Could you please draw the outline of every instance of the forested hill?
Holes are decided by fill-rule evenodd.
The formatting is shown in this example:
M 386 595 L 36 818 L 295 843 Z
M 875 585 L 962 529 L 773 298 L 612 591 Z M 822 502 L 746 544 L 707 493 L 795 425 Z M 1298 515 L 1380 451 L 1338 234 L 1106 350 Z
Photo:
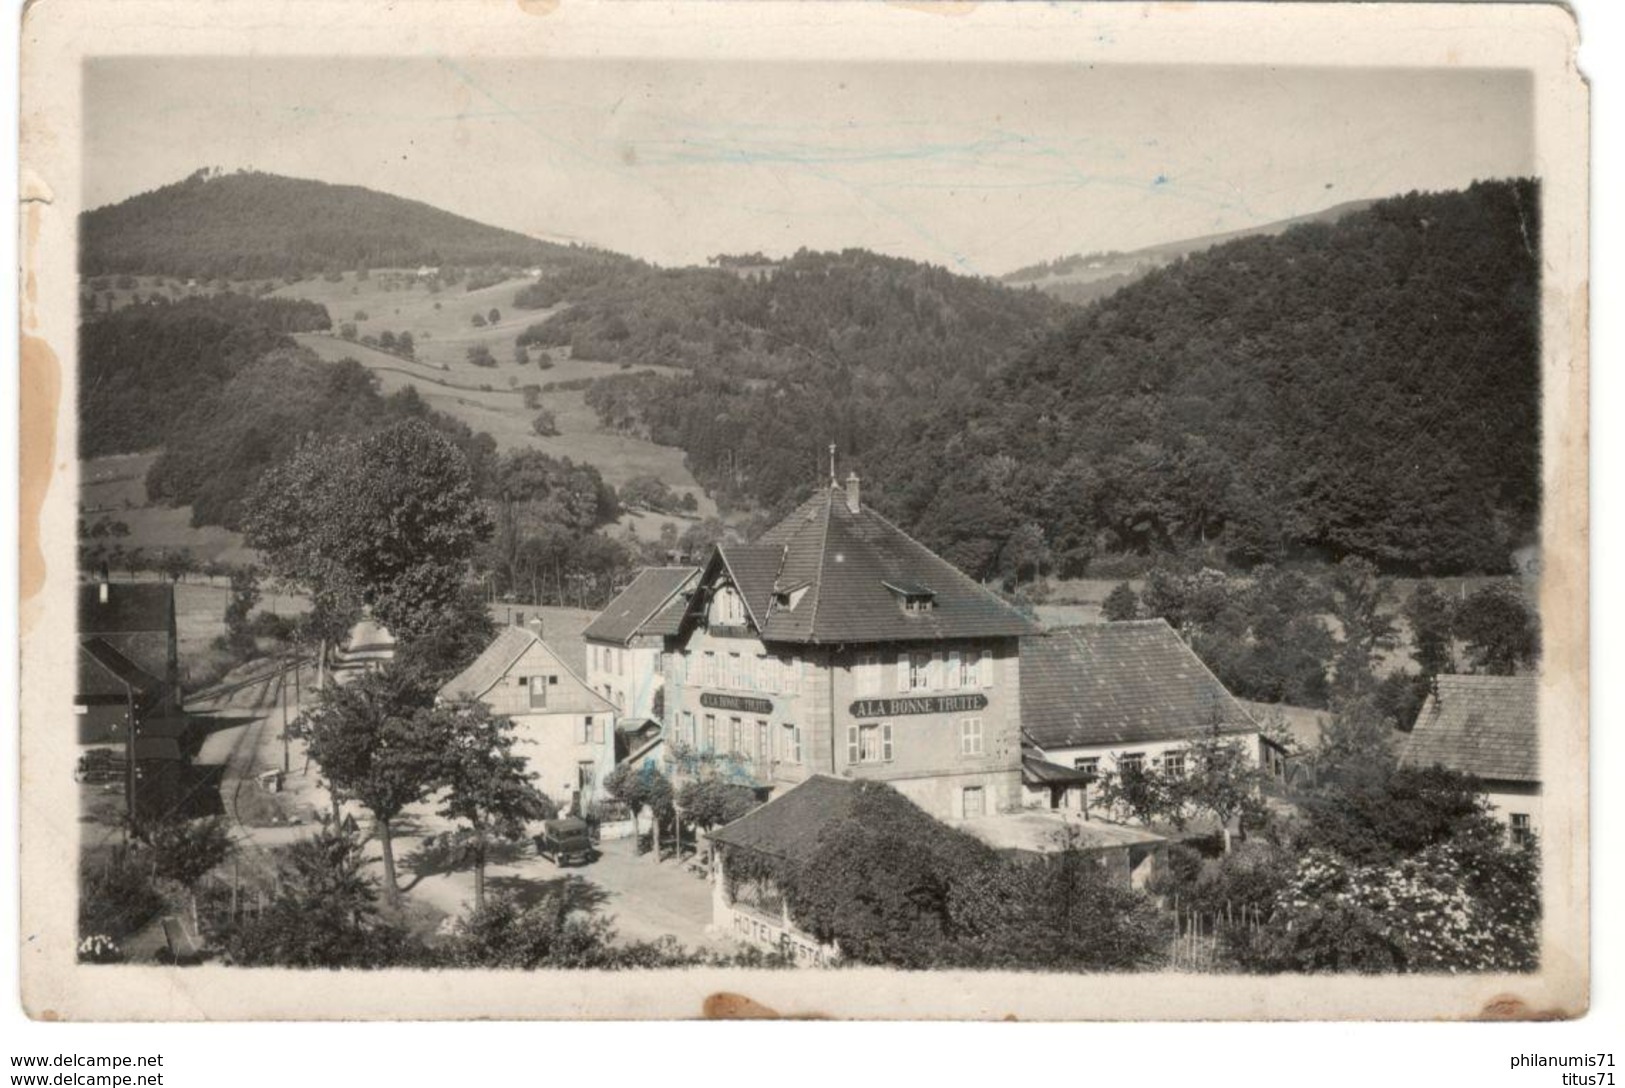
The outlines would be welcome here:
M 972 561 L 1011 546 L 1047 551 L 1059 566 L 1082 567 L 1091 554 L 1211 546 L 1242 560 L 1273 560 L 1304 552 L 1365 555 L 1399 571 L 1504 571 L 1513 549 L 1534 537 L 1539 509 L 1539 188 L 1534 180 L 1481 182 L 1464 191 L 1389 198 L 1337 222 L 1227 243 L 1162 270 L 1092 306 L 1003 372 L 993 398 L 948 407 L 894 466 L 909 483 L 893 492 L 894 513 L 930 542 Z
M 827 445 L 836 442 L 845 456 L 879 442 L 905 441 L 908 425 L 945 399 L 968 399 L 985 393 L 996 370 L 1073 311 L 1037 292 L 1013 290 L 916 262 L 849 249 L 839 253 L 802 251 L 790 258 L 737 274 L 720 268 L 650 269 L 576 285 L 555 281 L 523 293 L 515 304 L 549 305 L 562 299 L 574 304 L 524 332 L 522 344 L 570 347 L 576 356 L 633 364 L 658 363 L 688 368 L 690 375 L 670 379 L 637 373 L 596 382 L 586 397 L 607 426 L 685 449 L 690 469 L 724 507 L 778 508 L 797 499 L 827 470 Z
M 417 202 L 355 186 L 336 185 L 257 172 L 222 174 L 201 170 L 181 181 L 81 215 L 81 274 L 89 276 L 124 273 L 174 275 L 224 279 L 312 274 L 336 269 L 454 265 L 558 265 L 621 259 L 599 251 L 551 243 L 485 225 Z
M 1035 287 L 1061 300 L 1081 305 L 1102 298 L 1142 278 L 1151 272 L 1219 244 L 1251 236 L 1279 234 L 1298 225 L 1313 223 L 1333 223 L 1347 215 L 1371 207 L 1372 200 L 1346 202 L 1308 214 L 1237 230 L 1162 243 L 1127 252 L 1117 251 L 1078 253 L 1018 269 L 1001 277 L 1002 282 L 1014 287 Z

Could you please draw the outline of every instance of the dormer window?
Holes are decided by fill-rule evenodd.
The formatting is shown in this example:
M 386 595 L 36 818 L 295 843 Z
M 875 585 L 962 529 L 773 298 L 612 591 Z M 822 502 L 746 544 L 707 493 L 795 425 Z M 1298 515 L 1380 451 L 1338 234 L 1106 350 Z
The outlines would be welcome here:
M 929 613 L 934 610 L 936 592 L 929 587 L 919 583 L 904 581 L 882 581 L 885 588 L 897 598 L 904 613 L 915 614 Z
M 804 597 L 811 585 L 804 582 L 786 587 L 776 587 L 774 591 L 774 602 L 776 607 L 793 611 Z

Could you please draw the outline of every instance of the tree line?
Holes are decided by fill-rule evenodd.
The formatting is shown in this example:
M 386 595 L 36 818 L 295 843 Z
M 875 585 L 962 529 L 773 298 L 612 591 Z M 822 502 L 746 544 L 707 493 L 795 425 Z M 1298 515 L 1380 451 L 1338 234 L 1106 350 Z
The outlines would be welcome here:
M 240 369 L 274 350 L 291 350 L 295 345 L 288 333 L 329 329 L 332 321 L 324 306 L 303 300 L 256 298 L 227 292 L 172 301 L 162 298 L 101 315 L 85 314 L 79 329 L 79 405 L 81 457 L 148 450 L 163 445 L 174 433 L 179 419 L 198 398 L 208 396 L 229 381 Z

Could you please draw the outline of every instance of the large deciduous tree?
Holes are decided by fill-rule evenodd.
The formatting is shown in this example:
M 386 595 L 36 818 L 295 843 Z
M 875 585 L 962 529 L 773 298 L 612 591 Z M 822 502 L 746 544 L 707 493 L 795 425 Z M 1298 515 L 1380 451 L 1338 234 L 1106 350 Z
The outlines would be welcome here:
M 278 575 L 306 586 L 321 608 L 342 614 L 365 602 L 398 639 L 409 641 L 433 630 L 456 600 L 476 545 L 490 534 L 490 521 L 474 494 L 468 462 L 454 444 L 419 419 L 407 419 L 360 440 L 344 438 L 303 445 L 285 464 L 268 472 L 254 492 L 246 525 L 250 544 L 264 552 Z
M 1535 617 L 1516 588 L 1505 584 L 1493 584 L 1473 592 L 1458 608 L 1455 620 L 1457 634 L 1466 642 L 1466 650 L 1473 672 L 1498 675 L 1513 675 L 1519 666 L 1531 664 L 1539 654 L 1539 631 Z
M 337 795 L 355 799 L 373 815 L 383 855 L 385 895 L 393 905 L 399 901 L 391 824 L 407 806 L 422 801 L 440 780 L 449 740 L 445 717 L 431 712 L 433 692 L 413 670 L 388 668 L 366 673 L 347 685 L 334 685 L 322 691 L 316 707 L 307 714 L 310 756 L 320 765 Z
M 533 774 L 526 770 L 526 759 L 512 752 L 514 724 L 510 719 L 493 716 L 484 704 L 467 700 L 440 709 L 448 735 L 443 779 L 446 791 L 440 814 L 467 825 L 475 874 L 475 908 L 480 911 L 485 905 L 485 870 L 489 847 L 493 841 L 518 839 L 524 834 L 526 822 L 554 817 L 558 808 L 533 785 Z

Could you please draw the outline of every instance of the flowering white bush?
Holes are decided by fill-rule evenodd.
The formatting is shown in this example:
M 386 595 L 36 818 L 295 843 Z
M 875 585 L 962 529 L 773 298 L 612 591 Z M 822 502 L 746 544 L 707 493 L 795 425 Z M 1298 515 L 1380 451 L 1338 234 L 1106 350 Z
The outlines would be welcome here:
M 1532 880 L 1506 883 L 1483 871 L 1484 851 L 1453 842 L 1438 844 L 1388 865 L 1356 865 L 1329 851 L 1313 850 L 1300 859 L 1295 877 L 1278 896 L 1272 923 L 1275 958 L 1297 969 L 1428 972 L 1523 970 L 1532 968 L 1539 913 L 1537 884 Z M 1492 900 L 1484 890 L 1492 884 L 1501 898 Z M 1516 856 L 1497 859 L 1502 867 Z

